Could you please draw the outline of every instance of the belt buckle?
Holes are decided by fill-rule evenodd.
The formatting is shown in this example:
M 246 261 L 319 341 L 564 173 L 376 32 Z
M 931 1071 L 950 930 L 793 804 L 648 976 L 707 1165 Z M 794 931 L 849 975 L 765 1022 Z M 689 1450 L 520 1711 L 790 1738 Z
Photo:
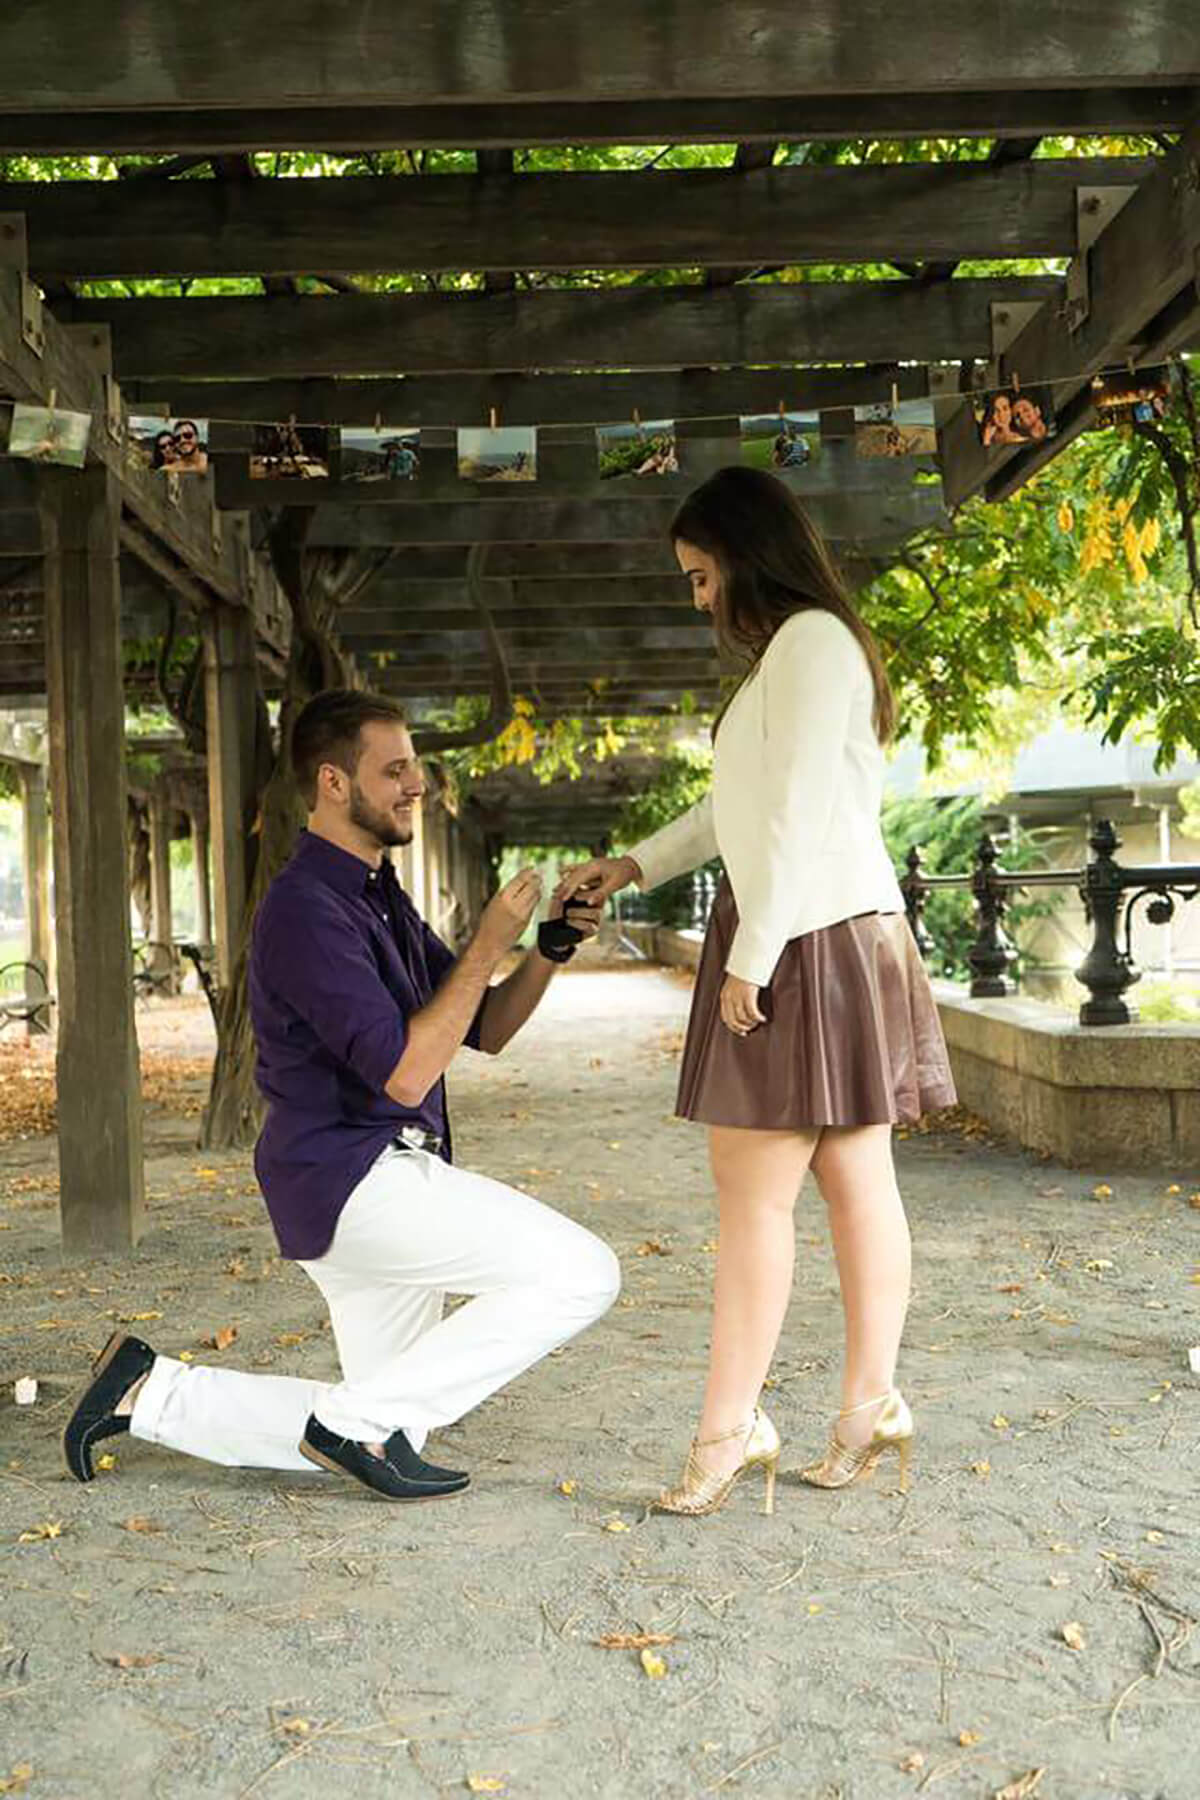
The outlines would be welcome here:
M 395 1141 L 398 1147 L 415 1151 L 423 1151 L 430 1154 L 437 1154 L 440 1147 L 440 1142 L 435 1135 L 418 1126 L 408 1125 L 402 1127 L 396 1135 Z

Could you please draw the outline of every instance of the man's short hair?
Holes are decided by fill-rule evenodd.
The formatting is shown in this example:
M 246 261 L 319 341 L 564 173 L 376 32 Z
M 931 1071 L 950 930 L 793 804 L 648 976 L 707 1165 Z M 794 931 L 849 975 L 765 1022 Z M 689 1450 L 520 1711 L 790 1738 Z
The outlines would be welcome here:
M 407 716 L 399 703 L 385 696 L 349 689 L 329 689 L 315 695 L 303 708 L 294 722 L 291 743 L 291 765 L 299 791 L 308 808 L 315 806 L 319 768 L 329 762 L 352 777 L 356 771 L 362 750 L 361 733 L 364 726 L 374 722 L 407 725 Z

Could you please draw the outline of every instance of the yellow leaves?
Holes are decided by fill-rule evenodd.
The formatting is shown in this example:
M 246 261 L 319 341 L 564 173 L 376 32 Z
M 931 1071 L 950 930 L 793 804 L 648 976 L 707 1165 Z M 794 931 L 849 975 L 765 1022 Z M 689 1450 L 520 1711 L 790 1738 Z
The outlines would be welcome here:
M 154 1535 L 162 1532 L 164 1528 L 157 1522 L 145 1516 L 135 1515 L 123 1521 L 122 1528 L 128 1532 L 141 1535 Z
M 278 1721 L 278 1729 L 283 1733 L 290 1736 L 303 1737 L 309 1735 L 313 1728 L 312 1723 L 308 1718 L 301 1716 L 291 1716 Z
M 924 1770 L 926 1759 L 922 1752 L 915 1750 L 907 1753 L 899 1760 L 898 1767 L 901 1772 L 915 1774 Z
M 610 1533 L 625 1533 L 630 1531 L 631 1527 L 624 1521 L 617 1519 L 611 1519 L 604 1522 L 602 1526 L 603 1530 Z
M 1086 575 L 1114 561 L 1114 550 L 1109 505 L 1104 495 L 1099 494 L 1089 503 L 1084 526 L 1084 535 L 1079 562 L 1080 573 Z
M 1131 519 L 1126 519 L 1122 532 L 1122 547 L 1130 573 L 1135 585 L 1139 585 L 1146 580 L 1148 572 L 1142 550 L 1142 534 Z
M 150 1668 L 163 1661 L 164 1657 L 158 1654 L 137 1655 L 126 1653 L 118 1653 L 106 1656 L 102 1659 L 111 1666 L 123 1671 L 140 1670 Z
M 1086 1648 L 1087 1641 L 1083 1626 L 1077 1621 L 1069 1621 L 1061 1626 L 1060 1635 L 1063 1642 L 1073 1651 L 1080 1652 Z
M 18 1794 L 23 1792 L 34 1773 L 33 1766 L 28 1763 L 22 1763 L 14 1766 L 10 1773 L 7 1777 L 0 1777 L 0 1794 Z
M 1165 1542 L 1165 1533 L 1152 1529 L 1146 1532 L 1145 1537 L 1146 1542 L 1153 1545 L 1159 1545 Z
M 59 1520 L 46 1520 L 19 1534 L 17 1541 L 20 1545 L 58 1539 L 64 1532 L 64 1523 Z
M 279 1347 L 288 1348 L 298 1346 L 306 1341 L 308 1334 L 304 1332 L 283 1332 L 275 1336 L 272 1342 Z
M 513 702 L 513 717 L 496 741 L 496 750 L 502 766 L 528 764 L 536 758 L 538 747 L 537 731 L 531 720 L 535 710 L 531 701 L 518 696 Z
M 145 1310 L 128 1313 L 119 1313 L 115 1315 L 118 1323 L 142 1323 L 160 1320 L 164 1317 L 160 1310 Z
M 1038 1788 L 1046 1771 L 1045 1767 L 1039 1767 L 1028 1771 L 1023 1775 L 1016 1778 L 994 1794 L 993 1800 L 1030 1800 Z
M 668 1256 L 672 1253 L 669 1245 L 665 1245 L 656 1239 L 649 1239 L 638 1245 L 633 1253 L 638 1257 L 661 1256 Z
M 668 1672 L 668 1666 L 664 1658 L 651 1648 L 645 1646 L 640 1653 L 640 1660 L 643 1670 L 648 1678 L 652 1680 L 659 1680 L 665 1678 Z
M 978 1732 L 968 1729 L 959 1732 L 957 1741 L 961 1747 L 967 1748 L 975 1746 L 982 1741 L 982 1735 Z
M 560 1481 L 557 1485 L 557 1492 L 566 1497 L 573 1497 L 577 1490 L 577 1482 L 573 1479 L 568 1478 Z
M 972 1473 L 981 1478 L 986 1478 L 990 1476 L 991 1470 L 990 1460 L 986 1459 L 981 1459 L 970 1463 L 970 1469 Z
M 1117 562 L 1117 536 L 1122 554 L 1134 585 L 1140 585 L 1148 577 L 1147 558 L 1155 554 L 1161 545 L 1161 529 L 1157 518 L 1150 518 L 1139 526 L 1133 516 L 1132 502 L 1124 497 L 1110 503 L 1104 494 L 1098 492 L 1088 504 L 1079 561 L 1080 573 L 1084 575 Z M 1075 522 L 1069 504 L 1064 501 L 1058 512 L 1059 529 L 1068 532 Z M 1070 516 L 1071 526 L 1063 522 Z
M 1102 1183 L 1096 1185 L 1092 1190 L 1092 1197 L 1098 1199 L 1106 1199 L 1112 1197 L 1113 1189 L 1107 1184 Z
M 506 1783 L 502 1778 L 472 1774 L 467 1776 L 467 1787 L 470 1792 L 476 1794 L 497 1794 L 504 1793 L 506 1789 Z
M 1064 534 L 1069 534 L 1074 530 L 1075 520 L 1073 509 L 1068 501 L 1064 500 L 1060 503 L 1057 514 L 1057 520 L 1059 528 Z
M 1002 1431 L 1010 1429 L 1011 1422 L 1005 1415 L 998 1413 L 991 1421 L 992 1428 L 998 1431 Z
M 96 1457 L 94 1466 L 98 1472 L 110 1472 L 117 1467 L 118 1460 L 116 1455 L 112 1453 L 104 1453 Z

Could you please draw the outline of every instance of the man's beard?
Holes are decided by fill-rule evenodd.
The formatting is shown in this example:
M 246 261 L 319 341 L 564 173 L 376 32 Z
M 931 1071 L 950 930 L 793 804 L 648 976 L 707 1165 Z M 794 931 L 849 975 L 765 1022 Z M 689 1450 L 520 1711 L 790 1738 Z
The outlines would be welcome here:
M 357 783 L 352 780 L 350 793 L 349 820 L 360 829 L 370 834 L 383 847 L 401 847 L 412 843 L 414 834 L 411 824 L 401 825 L 394 814 L 371 806 L 366 800 Z

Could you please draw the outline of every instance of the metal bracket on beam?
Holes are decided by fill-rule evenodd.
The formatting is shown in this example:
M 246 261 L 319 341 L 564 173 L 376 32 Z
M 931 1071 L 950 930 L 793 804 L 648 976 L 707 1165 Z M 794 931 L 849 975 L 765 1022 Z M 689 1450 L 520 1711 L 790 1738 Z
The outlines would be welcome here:
M 1135 184 L 1106 187 L 1082 187 L 1076 188 L 1077 250 L 1067 270 L 1063 316 L 1069 330 L 1076 333 L 1085 322 L 1090 312 L 1089 252 L 1093 244 L 1138 189 Z
M 104 380 L 106 430 L 111 441 L 119 445 L 123 443 L 126 435 L 126 416 L 120 387 L 111 375 L 105 375 Z
M 21 275 L 21 328 L 23 341 L 29 350 L 40 359 L 44 355 L 45 343 L 44 304 L 42 292 L 25 274 Z
M 935 425 L 940 428 L 963 402 L 960 365 L 956 363 L 930 364 L 927 373 L 929 398 L 932 402 Z
M 27 270 L 27 240 L 25 215 L 21 213 L 0 213 L 0 268 L 19 270 L 23 275 Z

